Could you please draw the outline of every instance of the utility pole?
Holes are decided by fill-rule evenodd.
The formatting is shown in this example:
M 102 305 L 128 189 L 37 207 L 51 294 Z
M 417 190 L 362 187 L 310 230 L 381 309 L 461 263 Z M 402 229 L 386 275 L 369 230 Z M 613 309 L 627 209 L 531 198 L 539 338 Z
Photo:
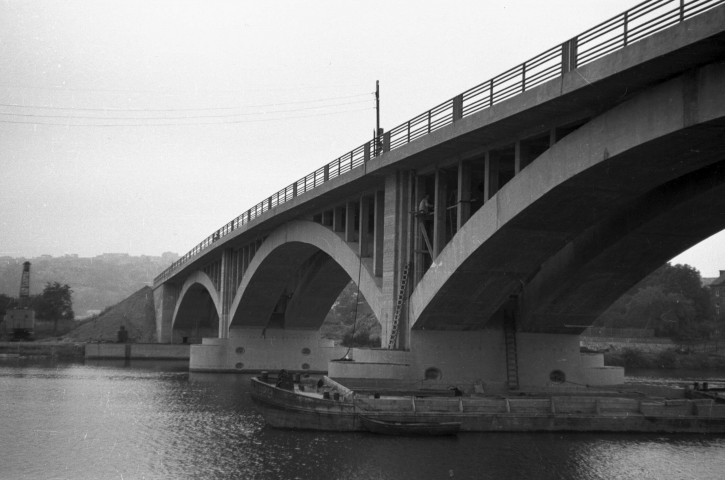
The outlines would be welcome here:
M 376 80 L 376 89 L 375 93 L 376 105 L 376 136 L 379 135 L 380 127 L 380 114 L 379 93 L 379 80 Z
M 374 134 L 374 148 L 375 152 L 374 155 L 377 156 L 382 153 L 382 137 L 383 133 L 380 124 L 380 104 L 379 99 L 380 95 L 379 90 L 379 80 L 376 80 L 376 89 L 375 93 L 376 109 L 376 128 Z

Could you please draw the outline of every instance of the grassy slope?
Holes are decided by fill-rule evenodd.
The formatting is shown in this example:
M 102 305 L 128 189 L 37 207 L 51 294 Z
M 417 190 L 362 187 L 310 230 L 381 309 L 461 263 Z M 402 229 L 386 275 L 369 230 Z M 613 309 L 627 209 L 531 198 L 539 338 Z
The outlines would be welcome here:
M 154 313 L 153 293 L 151 287 L 144 287 L 97 317 L 87 321 L 65 335 L 64 339 L 71 341 L 95 342 L 100 341 L 116 341 L 119 328 L 123 325 L 129 333 L 129 341 L 143 343 L 156 341 L 156 329 Z

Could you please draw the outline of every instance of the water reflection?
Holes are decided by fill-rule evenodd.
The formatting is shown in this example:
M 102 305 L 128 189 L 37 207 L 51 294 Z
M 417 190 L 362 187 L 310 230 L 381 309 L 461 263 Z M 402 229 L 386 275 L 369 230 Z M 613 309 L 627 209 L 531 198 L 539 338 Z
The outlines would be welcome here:
M 451 438 L 382 437 L 369 434 L 333 434 L 274 430 L 264 426 L 249 397 L 249 376 L 229 374 L 190 374 L 176 365 L 147 362 L 122 365 L 106 362 L 85 365 L 61 364 L 32 364 L 0 362 L 0 448 L 3 453 L 0 478 L 21 479 L 95 479 L 99 478 L 152 479 L 242 478 L 257 479 L 297 478 L 342 479 L 474 478 L 567 479 L 652 478 L 718 478 L 725 469 L 725 444 L 723 437 L 689 435 L 673 436 L 600 434 L 464 434 Z

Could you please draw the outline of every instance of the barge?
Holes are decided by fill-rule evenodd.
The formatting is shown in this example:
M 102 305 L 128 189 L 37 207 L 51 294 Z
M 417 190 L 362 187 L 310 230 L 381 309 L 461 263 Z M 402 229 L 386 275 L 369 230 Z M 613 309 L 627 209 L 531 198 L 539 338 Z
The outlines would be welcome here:
M 251 395 L 268 425 L 276 428 L 348 432 L 365 431 L 376 433 L 429 435 L 461 432 L 594 432 L 725 433 L 725 405 L 710 398 L 696 398 L 668 399 L 624 392 L 583 392 L 560 394 L 512 393 L 505 395 L 485 395 L 477 393 L 464 393 L 460 390 L 403 392 L 354 391 L 327 377 L 322 377 L 316 384 L 284 381 L 263 375 L 252 379 Z

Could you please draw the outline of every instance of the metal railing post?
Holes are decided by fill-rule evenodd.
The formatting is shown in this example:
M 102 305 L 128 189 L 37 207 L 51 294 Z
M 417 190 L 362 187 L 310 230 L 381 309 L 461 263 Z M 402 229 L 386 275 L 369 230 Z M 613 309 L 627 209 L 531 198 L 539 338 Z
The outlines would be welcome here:
M 568 72 L 577 68 L 577 49 L 578 37 L 575 37 L 562 44 L 562 73 Z
M 463 94 L 460 94 L 452 99 L 452 122 L 455 122 L 461 119 L 463 115 Z
M 525 92 L 526 88 L 526 63 L 523 63 L 522 66 L 522 84 L 521 91 L 522 93 Z

